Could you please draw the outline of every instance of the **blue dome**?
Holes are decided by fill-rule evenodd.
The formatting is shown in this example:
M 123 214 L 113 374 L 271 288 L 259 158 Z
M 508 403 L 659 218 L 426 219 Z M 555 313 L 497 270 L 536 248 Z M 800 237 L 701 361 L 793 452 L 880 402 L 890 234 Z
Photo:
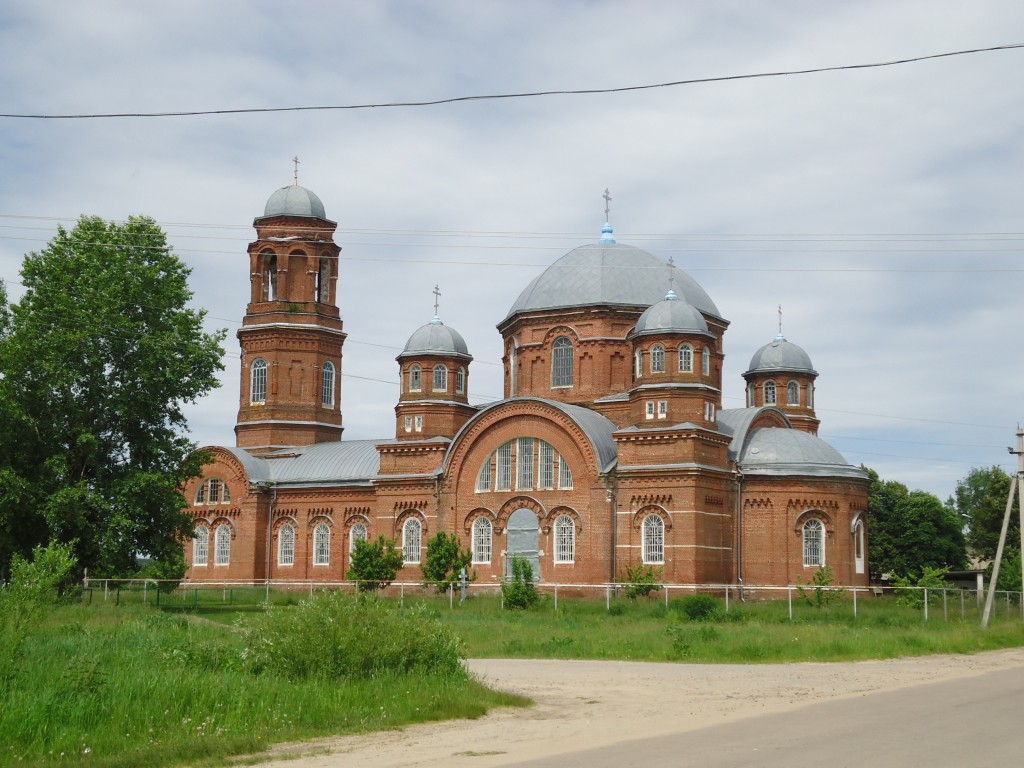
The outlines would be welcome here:
M 302 186 L 292 185 L 278 189 L 271 195 L 265 206 L 264 217 L 278 216 L 282 215 L 317 218 L 327 220 L 324 205 L 316 194 Z

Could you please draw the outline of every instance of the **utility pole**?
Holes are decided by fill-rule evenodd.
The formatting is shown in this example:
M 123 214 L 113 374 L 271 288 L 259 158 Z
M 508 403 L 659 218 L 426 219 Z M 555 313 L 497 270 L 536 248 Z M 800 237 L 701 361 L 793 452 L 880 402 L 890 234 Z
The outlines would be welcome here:
M 1024 430 L 1018 425 L 1017 434 L 1017 449 L 1008 448 L 1009 453 L 1017 455 L 1018 459 L 1018 467 L 1016 475 L 1012 477 L 993 568 L 983 614 L 982 627 L 987 628 L 989 624 L 1000 567 L 1006 541 L 1009 522 L 1012 512 L 1015 490 L 1019 495 L 1024 494 L 1024 439 Z M 1022 562 L 1022 584 L 1024 584 L 1024 504 L 1021 504 L 1019 510 Z M 1024 591 L 1021 598 L 1024 599 Z

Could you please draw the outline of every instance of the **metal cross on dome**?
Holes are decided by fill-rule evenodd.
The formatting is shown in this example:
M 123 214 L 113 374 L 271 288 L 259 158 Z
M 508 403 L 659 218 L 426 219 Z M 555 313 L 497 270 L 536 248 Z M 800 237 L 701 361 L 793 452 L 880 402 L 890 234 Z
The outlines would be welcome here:
M 300 163 L 299 159 L 296 154 L 292 159 L 293 164 L 294 162 L 294 186 L 298 186 L 298 167 Z
M 605 220 L 609 221 L 610 208 L 610 204 L 611 198 L 608 187 L 603 192 L 603 197 L 605 201 Z
M 437 284 L 436 283 L 433 292 L 435 298 L 434 305 L 435 315 L 438 315 L 439 304 L 439 300 L 441 293 Z

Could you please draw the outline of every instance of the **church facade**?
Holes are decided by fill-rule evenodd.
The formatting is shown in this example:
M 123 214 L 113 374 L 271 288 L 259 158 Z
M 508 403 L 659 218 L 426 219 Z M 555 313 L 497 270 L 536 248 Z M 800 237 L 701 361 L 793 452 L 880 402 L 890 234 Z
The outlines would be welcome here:
M 249 245 L 251 296 L 238 337 L 243 358 L 235 446 L 208 448 L 214 460 L 184 490 L 195 525 L 194 539 L 185 543 L 189 581 L 345 580 L 352 548 L 360 539 L 393 538 L 406 559 L 398 581 L 419 582 L 428 540 L 439 532 L 454 534 L 471 550 L 478 583 L 496 582 L 508 573 L 513 555 L 530 560 L 537 579 L 562 584 L 600 584 L 621 580 L 630 567 L 650 565 L 666 583 L 693 585 L 784 585 L 808 582 L 819 567 L 830 566 L 839 585 L 867 585 L 867 475 L 819 438 L 814 402 L 816 373 L 806 352 L 780 335 L 754 353 L 745 378 L 746 408 L 722 409 L 724 337 L 729 324 L 710 297 L 690 276 L 646 251 L 616 242 L 607 222 L 598 241 L 571 250 L 526 286 L 497 327 L 503 343 L 504 399 L 479 406 L 468 403 L 472 357 L 461 335 L 437 317 L 412 333 L 397 361 L 401 383 L 392 435 L 378 440 L 342 440 L 341 375 L 345 335 L 336 297 L 340 247 L 333 241 L 336 228 L 315 193 L 296 185 L 276 190 L 255 222 L 256 240 Z

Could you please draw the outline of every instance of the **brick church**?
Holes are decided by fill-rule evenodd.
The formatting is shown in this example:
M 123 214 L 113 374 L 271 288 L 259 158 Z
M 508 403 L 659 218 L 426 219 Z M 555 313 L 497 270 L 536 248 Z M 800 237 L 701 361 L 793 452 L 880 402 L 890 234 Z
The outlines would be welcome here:
M 867 475 L 817 436 L 819 422 L 814 409 L 815 370 L 807 353 L 780 334 L 753 354 L 745 378 L 746 408 L 722 409 L 724 336 L 729 324 L 707 293 L 688 275 L 646 251 L 616 241 L 607 222 L 597 242 L 576 247 L 538 275 L 517 297 L 497 326 L 503 347 L 504 399 L 473 406 L 467 398 L 473 357 L 460 333 L 436 317 L 413 332 L 396 360 L 401 383 L 392 435 L 373 440 L 342 440 L 341 377 L 345 334 L 338 306 L 339 248 L 321 199 L 298 184 L 275 191 L 254 223 L 257 239 L 248 246 L 252 294 L 238 335 L 242 363 L 235 447 L 210 447 L 214 460 L 184 490 L 196 527 L 186 547 L 189 580 L 343 580 L 355 541 L 383 536 L 396 541 L 406 560 L 398 580 L 418 582 L 428 540 L 440 531 L 455 534 L 471 549 L 478 583 L 493 583 L 506 574 L 513 554 L 528 559 L 541 582 L 599 584 L 621 579 L 628 567 L 650 563 L 668 583 L 698 585 L 783 585 L 809 581 L 819 566 L 831 566 L 838 584 L 867 585 Z

